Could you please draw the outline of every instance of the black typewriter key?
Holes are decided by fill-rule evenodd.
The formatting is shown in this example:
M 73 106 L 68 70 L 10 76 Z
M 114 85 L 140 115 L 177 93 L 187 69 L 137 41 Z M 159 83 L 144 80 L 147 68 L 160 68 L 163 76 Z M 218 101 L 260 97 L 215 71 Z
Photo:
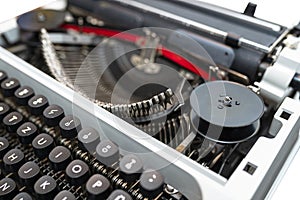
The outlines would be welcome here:
M 15 91 L 15 93 L 14 94 L 16 98 L 16 102 L 20 105 L 27 106 L 25 105 L 29 105 L 28 104 L 29 99 L 33 97 L 34 96 L 34 92 L 32 88 L 28 86 L 23 86 L 19 88 Z
M 49 105 L 43 112 L 43 116 L 45 120 L 45 123 L 49 126 L 57 126 L 62 119 L 63 119 L 64 115 L 64 111 L 60 106 L 56 105 Z
M 6 72 L 5 72 L 1 70 L 0 71 L 0 83 L 2 83 L 7 77 L 7 76 Z
M 13 172 L 17 172 L 20 167 L 24 164 L 25 160 L 24 154 L 21 150 L 17 149 L 12 149 L 6 153 L 3 158 L 3 160 L 4 166 L 6 171 Z
M 108 200 L 132 200 L 132 197 L 126 192 L 122 190 L 118 189 L 116 190 L 115 190 L 111 193 L 107 199 Z
M 84 162 L 80 160 L 74 160 L 67 166 L 66 170 L 66 174 L 68 179 L 72 185 L 79 186 L 83 184 L 88 180 L 90 173 L 88 165 Z
M 20 87 L 20 83 L 17 79 L 13 78 L 7 78 L 9 79 L 5 79 L 1 84 L 2 92 L 4 96 L 8 97 L 13 96 L 15 91 Z
M 99 174 L 96 174 L 89 178 L 89 179 L 86 184 L 86 190 L 88 194 L 88 199 L 91 200 L 101 199 L 105 199 L 109 196 L 111 188 L 111 186 L 109 180 L 105 177 Z
M 147 170 L 143 172 L 140 178 L 140 185 L 142 194 L 146 197 L 153 198 L 154 198 L 158 195 L 163 191 L 164 179 L 164 178 L 158 171 L 152 170 Z
M 126 155 L 121 159 L 119 164 L 120 172 L 121 177 L 128 182 L 133 182 L 137 180 L 140 176 L 143 170 L 143 164 L 140 158 L 132 154 L 128 154 L 130 155 Z
M 0 120 L 2 121 L 5 116 L 9 113 L 10 109 L 10 107 L 6 104 L 2 102 L 0 104 Z
M 66 169 L 66 168 L 71 161 L 71 154 L 70 150 L 65 147 L 61 146 L 57 146 L 51 151 L 49 155 L 49 159 L 54 169 L 54 170 L 59 171 Z
M 7 139 L 3 137 L 0 137 L 0 159 L 2 159 L 4 155 L 8 152 L 9 148 L 9 143 Z
M 0 199 L 12 199 L 16 194 L 17 190 L 17 186 L 15 182 L 10 178 L 2 178 L 4 179 L 0 180 Z
M 33 140 L 37 135 L 38 134 L 38 130 L 36 126 L 33 123 L 29 122 L 25 122 L 27 123 L 23 123 L 17 130 L 17 134 L 21 143 L 24 144 L 31 144 Z
M 13 198 L 13 200 L 32 200 L 32 198 L 29 194 L 25 192 L 22 192 L 20 193 Z
M 23 121 L 23 117 L 20 113 L 16 112 L 12 112 L 10 113 L 4 117 L 3 122 L 6 127 L 7 131 L 10 132 L 16 132 L 16 131 L 20 125 L 21 125 Z
M 22 165 L 18 171 L 18 175 L 24 185 L 28 185 L 28 186 L 32 185 L 36 182 L 39 177 L 40 173 L 40 169 L 38 165 L 36 163 L 32 162 L 27 162 L 23 165 Z
M 55 196 L 54 200 L 76 200 L 76 197 L 70 192 L 66 190 L 64 190 L 60 192 Z
M 46 175 L 45 175 L 38 179 L 34 185 L 34 190 L 37 195 L 38 195 L 39 199 L 53 199 L 57 193 L 57 184 L 55 180 L 50 176 Z
M 111 141 L 109 140 L 103 140 L 97 145 L 96 150 L 96 156 L 99 161 L 107 166 L 110 166 L 119 160 L 119 149 L 117 145 Z
M 60 122 L 59 125 L 61 132 L 61 136 L 65 138 L 71 139 L 76 137 L 78 133 L 81 129 L 81 124 L 80 120 L 76 117 L 71 115 L 67 115 L 69 116 L 65 116 Z
M 83 128 L 78 134 L 78 139 L 79 143 L 78 143 L 80 148 L 85 149 L 90 152 L 95 152 L 96 150 L 96 148 L 100 141 L 100 136 L 98 132 L 95 129 L 91 128 Z
M 36 156 L 42 159 L 43 158 L 47 157 L 49 154 L 49 153 L 54 147 L 55 146 L 53 138 L 50 135 L 43 133 L 35 137 L 32 143 L 34 150 Z
M 38 116 L 38 115 L 42 115 L 42 114 L 44 110 L 44 109 L 48 107 L 48 101 L 46 97 L 42 95 L 37 95 L 33 96 L 33 97 L 29 99 L 28 104 L 29 107 L 32 114 Z

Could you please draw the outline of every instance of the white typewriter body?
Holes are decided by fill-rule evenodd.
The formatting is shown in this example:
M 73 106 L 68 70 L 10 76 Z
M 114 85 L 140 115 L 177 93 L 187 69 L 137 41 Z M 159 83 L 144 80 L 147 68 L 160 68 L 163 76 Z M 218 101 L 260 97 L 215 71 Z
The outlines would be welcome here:
M 39 88 L 42 92 L 44 87 L 48 87 L 59 95 L 64 93 L 69 101 L 74 101 L 72 112 L 79 112 L 85 116 L 87 121 L 94 124 L 100 123 L 103 129 L 113 132 L 108 137 L 118 143 L 125 152 L 144 152 L 148 155 L 144 157 L 145 165 L 153 166 L 154 162 L 166 178 L 166 182 L 171 184 L 189 199 L 263 199 L 289 199 L 298 195 L 297 182 L 300 178 L 299 168 L 300 164 L 300 139 L 299 135 L 300 121 L 300 110 L 299 91 L 292 96 L 286 97 L 290 91 L 287 83 L 296 72 L 300 73 L 300 45 L 293 44 L 294 40 L 299 43 L 299 38 L 290 38 L 273 65 L 273 69 L 267 70 L 261 80 L 255 83 L 263 96 L 278 104 L 276 112 L 273 118 L 271 134 L 276 137 L 271 138 L 260 137 L 231 176 L 227 179 L 213 172 L 184 156 L 178 152 L 148 136 L 141 131 L 93 104 L 56 81 L 38 71 L 28 64 L 4 50 L 0 48 L 0 59 L 13 67 L 7 69 L 8 73 L 21 75 L 23 83 L 33 84 L 37 81 L 44 83 Z M 263 3 L 265 11 L 258 9 L 257 16 L 286 26 L 291 27 L 300 21 L 300 17 L 294 9 L 300 8 L 291 0 L 290 3 L 282 2 L 273 10 L 271 4 L 276 6 L 273 1 Z M 12 10 L 15 10 L 15 6 L 22 7 L 15 16 L 37 7 L 44 5 L 51 1 L 32 1 L 31 5 L 28 1 L 21 3 L 29 7 L 23 7 L 20 3 L 12 5 Z M 239 6 L 244 6 L 249 2 L 231 1 L 215 1 L 211 2 L 221 6 L 230 4 L 228 8 L 240 11 L 244 10 Z M 13 17 L 9 15 L 4 16 L 1 15 L 1 22 Z M 283 112 L 289 115 L 287 119 L 281 116 Z M 295 19 L 290 19 L 290 13 L 295 14 Z M 284 9 L 281 5 L 292 6 L 288 9 Z M 139 140 L 140 136 L 146 137 L 148 140 Z M 63 99 L 55 99 L 63 104 Z M 98 120 L 93 120 L 91 116 L 96 116 Z M 278 14 L 277 9 L 281 9 L 282 13 Z M 276 21 L 275 15 L 281 21 Z M 261 2 L 257 2 L 259 8 Z M 1 8 L 7 10 L 5 6 Z M 198 3 L 193 1 L 191 3 Z

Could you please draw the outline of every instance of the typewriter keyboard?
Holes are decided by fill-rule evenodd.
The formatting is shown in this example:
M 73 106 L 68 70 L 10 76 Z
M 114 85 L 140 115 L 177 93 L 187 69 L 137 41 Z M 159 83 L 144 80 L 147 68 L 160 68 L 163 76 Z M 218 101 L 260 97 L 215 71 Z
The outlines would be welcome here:
M 23 85 L 16 77 L 9 77 L 5 71 L 0 71 L 1 90 L 0 95 L 0 165 L 1 169 L 0 180 L 0 199 L 28 200 L 33 199 L 53 199 L 58 200 L 91 199 L 127 200 L 134 199 L 174 199 L 165 190 L 164 176 L 159 171 L 144 168 L 143 163 L 138 155 L 130 154 L 122 156 L 116 143 L 107 139 L 102 139 L 95 127 L 82 126 L 80 116 L 66 115 L 63 107 L 48 100 L 46 94 L 35 93 L 34 86 Z

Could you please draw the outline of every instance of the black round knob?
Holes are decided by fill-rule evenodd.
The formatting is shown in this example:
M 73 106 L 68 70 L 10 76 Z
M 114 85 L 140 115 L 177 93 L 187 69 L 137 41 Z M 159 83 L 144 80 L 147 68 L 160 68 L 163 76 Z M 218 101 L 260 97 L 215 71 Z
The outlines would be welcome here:
M 126 155 L 121 159 L 119 164 L 120 172 L 121 177 L 125 179 L 128 182 L 133 182 L 137 180 L 140 176 L 143 170 L 143 164 L 140 158 L 135 155 L 131 154 L 127 154 L 129 155 Z
M 252 91 L 243 85 L 227 81 L 213 81 L 201 85 L 193 91 L 190 98 L 190 102 L 192 109 L 191 113 L 192 125 L 197 132 L 203 136 L 211 140 L 222 143 L 234 143 L 243 141 L 251 137 L 257 132 L 259 125 L 259 121 L 264 111 L 264 104 L 260 97 Z
M 60 106 L 56 105 L 49 105 L 43 112 L 43 116 L 45 120 L 45 123 L 49 126 L 57 126 L 62 119 L 63 119 L 64 115 L 64 111 Z
M 61 136 L 65 138 L 71 139 L 76 137 L 78 133 L 81 129 L 81 124 L 80 120 L 76 117 L 71 115 L 67 115 L 60 121 L 59 125 L 61 132 Z
M 32 88 L 27 86 L 23 86 L 19 88 L 15 91 L 15 93 L 14 94 L 16 98 L 16 102 L 19 104 L 24 106 L 28 104 L 29 99 L 33 97 L 34 96 L 34 92 Z
M 5 79 L 1 84 L 2 91 L 4 96 L 8 97 L 13 96 L 15 91 L 20 87 L 20 83 L 17 79 L 13 78 L 7 78 L 9 79 Z
M 148 169 L 143 172 L 140 178 L 140 183 L 141 191 L 144 196 L 150 198 L 148 199 L 153 199 L 163 191 L 164 179 L 164 177 L 157 171 Z
M 90 173 L 90 171 L 88 165 L 84 162 L 80 160 L 74 160 L 67 166 L 66 170 L 66 174 L 68 179 L 72 185 L 79 186 L 83 184 L 88 180 Z
M 96 174 L 89 178 L 89 179 L 86 184 L 86 188 L 88 195 L 88 199 L 107 199 L 107 198 L 109 195 L 111 188 L 111 186 L 109 180 L 105 177 L 99 174 Z

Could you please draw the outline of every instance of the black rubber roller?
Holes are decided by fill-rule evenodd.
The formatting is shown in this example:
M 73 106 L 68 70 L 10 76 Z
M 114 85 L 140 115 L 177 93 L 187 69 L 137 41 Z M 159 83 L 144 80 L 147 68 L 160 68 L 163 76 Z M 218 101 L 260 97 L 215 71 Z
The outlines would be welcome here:
M 201 85 L 193 91 L 190 98 L 190 102 L 192 109 L 191 113 L 192 125 L 197 132 L 206 138 L 219 143 L 236 143 L 244 141 L 256 134 L 259 128 L 259 121 L 264 111 L 264 104 L 260 97 L 252 91 L 243 85 L 227 81 L 213 81 Z

